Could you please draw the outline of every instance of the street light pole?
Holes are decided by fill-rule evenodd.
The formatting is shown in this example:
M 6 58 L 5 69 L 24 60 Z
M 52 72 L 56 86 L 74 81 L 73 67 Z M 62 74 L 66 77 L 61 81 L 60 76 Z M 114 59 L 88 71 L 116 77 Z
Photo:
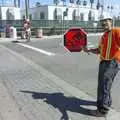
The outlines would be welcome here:
M 4 1 L 2 0 L 2 5 L 0 6 L 4 6 Z
M 29 19 L 29 11 L 28 13 L 29 5 L 29 0 L 25 0 L 25 7 L 26 15 L 26 19 Z

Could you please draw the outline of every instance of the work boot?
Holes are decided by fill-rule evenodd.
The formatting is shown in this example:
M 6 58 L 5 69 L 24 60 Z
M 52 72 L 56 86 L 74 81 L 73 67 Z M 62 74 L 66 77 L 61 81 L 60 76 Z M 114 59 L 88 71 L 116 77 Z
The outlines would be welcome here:
M 101 112 L 101 111 L 97 109 L 98 110 L 90 111 L 89 110 L 89 114 L 96 117 L 105 117 L 106 119 L 106 117 L 108 113 L 109 112 Z

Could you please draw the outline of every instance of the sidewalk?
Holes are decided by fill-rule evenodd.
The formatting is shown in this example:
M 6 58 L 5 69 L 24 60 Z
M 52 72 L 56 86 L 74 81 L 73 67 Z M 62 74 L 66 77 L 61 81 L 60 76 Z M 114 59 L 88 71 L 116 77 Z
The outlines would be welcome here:
M 51 36 L 44 36 L 41 38 L 37 38 L 33 37 L 32 36 L 31 41 L 36 41 L 34 40 L 38 41 L 36 40 L 42 40 L 56 38 L 63 38 L 63 35 L 53 35 Z M 20 40 L 21 42 L 23 40 L 24 42 L 24 39 L 20 39 L 19 36 L 17 39 L 9 38 L 0 38 L 0 42 L 4 42 L 13 41 L 19 40 L 18 41 Z M 91 33 L 87 35 L 88 37 L 91 36 L 99 36 L 103 34 L 101 33 L 95 33 L 97 34 L 93 33 Z
M 64 36 L 60 35 L 55 35 L 51 36 L 43 36 L 42 38 L 38 38 L 32 37 L 31 40 L 40 40 L 47 39 L 58 38 L 62 38 Z M 17 41 L 21 40 L 19 41 L 24 41 L 26 39 L 21 39 L 19 36 L 17 39 L 11 38 L 0 38 L 0 42 L 4 42 L 13 41 L 19 40 Z
M 0 56 L 1 54 L 0 63 L 0 96 L 0 116 L 2 116 L 1 120 L 105 120 L 105 118 L 92 116 L 89 111 L 94 111 L 96 108 L 95 104 L 96 104 L 94 99 L 90 96 L 76 88 L 66 82 L 40 66 L 25 58 L 17 53 L 10 50 L 4 47 L 0 46 Z M 113 110 L 114 114 L 114 118 L 110 118 L 106 120 L 119 120 L 115 115 L 117 112 Z

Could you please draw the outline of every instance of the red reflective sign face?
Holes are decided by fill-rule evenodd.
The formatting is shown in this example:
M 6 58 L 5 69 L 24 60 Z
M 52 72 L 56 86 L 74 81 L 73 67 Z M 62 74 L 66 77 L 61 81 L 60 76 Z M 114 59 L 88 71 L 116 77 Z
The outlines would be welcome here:
M 82 46 L 86 46 L 87 44 L 87 34 L 83 29 L 77 28 L 73 28 L 71 29 L 70 29 L 65 33 L 64 38 L 64 46 L 71 52 L 80 52 L 82 49 L 81 50 Z

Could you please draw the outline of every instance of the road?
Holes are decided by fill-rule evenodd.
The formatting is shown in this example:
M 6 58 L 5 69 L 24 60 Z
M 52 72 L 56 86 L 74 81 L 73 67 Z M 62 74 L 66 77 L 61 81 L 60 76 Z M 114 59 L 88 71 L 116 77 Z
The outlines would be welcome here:
M 97 82 L 97 76 L 99 59 L 98 56 L 91 54 L 89 55 L 83 52 L 79 52 L 71 53 L 64 49 L 63 43 L 63 39 L 61 38 L 53 38 L 46 39 L 48 38 L 41 40 L 35 40 L 28 43 L 20 42 L 22 43 L 12 42 L 1 42 L 2 49 L 3 47 L 1 54 L 4 52 L 6 60 L 1 59 L 0 62 L 4 62 L 6 61 L 6 67 L 8 68 L 4 68 L 4 65 L 0 63 L 1 68 L 2 68 L 0 73 L 2 79 L 16 79 L 15 81 L 11 81 L 11 84 L 15 84 L 16 81 L 16 87 L 21 84 L 25 80 L 24 76 L 30 77 L 27 76 L 31 75 L 31 77 L 30 82 L 26 81 L 30 89 L 34 88 L 34 90 L 36 90 L 34 86 L 38 86 L 32 81 L 35 77 L 36 81 L 39 79 L 39 76 L 33 72 L 31 72 L 29 66 L 24 63 L 24 61 L 22 65 L 22 62 L 18 60 L 13 61 L 15 60 L 9 55 L 12 54 L 16 55 L 28 62 L 30 61 L 31 62 L 37 66 L 39 66 L 44 69 L 48 71 L 48 75 L 47 73 L 46 76 L 49 76 L 49 72 L 56 76 L 67 83 L 72 86 L 78 90 L 82 91 L 93 98 L 96 99 Z M 120 74 L 118 73 L 114 82 L 112 90 L 113 102 L 113 106 L 112 106 L 116 111 L 120 112 L 120 100 L 119 102 L 120 97 L 118 93 L 119 90 L 120 92 L 120 86 L 119 88 L 120 83 L 119 78 L 120 78 Z M 89 36 L 89 47 L 93 47 L 97 45 L 97 38 L 93 36 Z M 22 79 L 19 84 L 18 84 L 16 80 L 20 80 Z M 7 61 L 7 57 L 10 57 L 10 61 Z M 9 90 L 9 84 L 5 83 Z M 48 81 L 49 85 L 50 84 L 52 82 Z M 59 82 L 55 84 L 59 85 Z M 66 87 L 62 90 L 67 89 Z M 23 86 L 27 86 L 25 85 L 23 84 Z M 21 86 L 21 88 L 25 88 L 23 87 Z M 15 63 L 18 62 L 17 64 Z M 16 89 L 18 88 L 13 88 Z

